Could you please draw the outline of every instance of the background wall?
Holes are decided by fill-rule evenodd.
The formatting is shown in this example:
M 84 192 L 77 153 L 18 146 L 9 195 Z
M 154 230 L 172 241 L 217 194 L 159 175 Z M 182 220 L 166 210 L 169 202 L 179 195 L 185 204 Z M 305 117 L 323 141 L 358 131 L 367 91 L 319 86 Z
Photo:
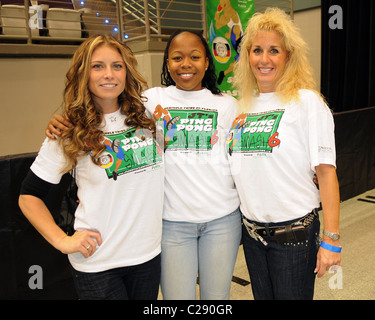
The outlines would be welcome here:
M 299 11 L 294 14 L 294 20 L 296 24 L 300 29 L 303 37 L 307 43 L 309 48 L 309 58 L 315 73 L 316 83 L 317 81 L 317 87 L 320 88 L 321 80 L 321 7 L 309 10 Z
M 33 152 L 39 150 L 41 144 L 44 137 L 44 132 L 49 119 L 60 105 L 62 100 L 62 93 L 64 86 L 65 74 L 69 65 L 69 59 L 43 58 L 0 58 L 0 106 L 1 113 L 0 122 L 0 155 L 8 155 L 12 154 Z

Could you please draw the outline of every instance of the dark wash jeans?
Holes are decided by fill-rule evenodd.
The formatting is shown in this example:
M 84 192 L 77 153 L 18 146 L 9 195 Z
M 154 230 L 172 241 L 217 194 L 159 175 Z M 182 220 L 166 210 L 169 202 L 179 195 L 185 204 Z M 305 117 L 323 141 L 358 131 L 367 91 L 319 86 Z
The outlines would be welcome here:
M 149 261 L 139 265 L 111 269 L 102 272 L 90 273 L 78 271 L 72 268 L 74 282 L 80 300 L 156 300 L 158 296 L 161 270 L 161 260 L 159 255 Z
M 260 241 L 257 241 L 250 237 L 244 225 L 243 228 L 243 247 L 246 261 L 250 277 L 254 299 L 259 300 L 312 300 L 314 293 L 315 276 L 314 271 L 316 264 L 319 245 L 319 239 L 320 225 L 319 218 L 316 218 L 312 224 L 307 227 L 308 235 L 308 240 L 297 243 L 291 243 L 287 245 L 277 243 L 274 237 L 266 236 L 262 237 L 268 242 L 268 246 L 264 246 Z M 275 224 L 268 224 L 270 226 L 285 225 L 289 223 L 284 222 Z M 261 224 L 263 227 L 267 224 Z

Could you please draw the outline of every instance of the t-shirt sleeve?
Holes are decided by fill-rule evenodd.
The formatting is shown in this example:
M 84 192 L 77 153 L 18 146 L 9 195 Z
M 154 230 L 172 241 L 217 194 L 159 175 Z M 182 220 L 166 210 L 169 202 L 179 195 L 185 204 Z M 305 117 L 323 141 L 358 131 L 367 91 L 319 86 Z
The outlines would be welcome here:
M 151 116 L 153 116 L 158 99 L 158 93 L 157 88 L 153 88 L 149 89 L 144 92 L 144 96 L 147 98 L 145 102 L 144 101 L 144 105 L 146 109 Z
M 238 102 L 235 98 L 229 97 L 228 96 L 227 102 L 225 106 L 225 110 L 223 114 L 224 116 L 223 122 L 223 126 L 227 134 L 228 134 L 232 126 L 233 122 L 238 114 L 239 111 L 238 106 Z
M 43 143 L 38 155 L 33 163 L 30 168 L 36 176 L 45 181 L 54 184 L 58 184 L 60 181 L 64 173 L 63 170 L 66 163 L 64 155 L 58 141 L 46 138 Z
M 307 97 L 308 115 L 309 139 L 309 151 L 311 168 L 315 173 L 315 167 L 321 164 L 328 164 L 336 167 L 336 154 L 334 128 L 334 121 L 332 113 L 328 106 L 324 102 L 323 100 L 314 93 L 310 93 Z

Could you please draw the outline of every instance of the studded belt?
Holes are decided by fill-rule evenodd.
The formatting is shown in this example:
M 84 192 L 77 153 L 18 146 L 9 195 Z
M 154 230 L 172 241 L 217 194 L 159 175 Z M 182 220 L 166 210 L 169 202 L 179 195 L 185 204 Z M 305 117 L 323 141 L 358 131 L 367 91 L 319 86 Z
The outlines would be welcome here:
M 300 239 L 296 239 L 301 235 L 305 228 L 312 224 L 319 215 L 317 210 L 315 209 L 305 216 L 298 220 L 290 224 L 266 227 L 257 225 L 256 222 L 248 220 L 247 218 L 243 217 L 243 223 L 247 230 L 250 236 L 254 239 L 261 242 L 265 245 L 269 245 L 263 238 L 264 236 L 268 236 L 272 237 L 277 236 L 277 238 L 281 238 L 280 235 L 284 233 L 287 235 L 287 240 L 292 242 Z M 298 229 L 298 233 L 293 231 Z

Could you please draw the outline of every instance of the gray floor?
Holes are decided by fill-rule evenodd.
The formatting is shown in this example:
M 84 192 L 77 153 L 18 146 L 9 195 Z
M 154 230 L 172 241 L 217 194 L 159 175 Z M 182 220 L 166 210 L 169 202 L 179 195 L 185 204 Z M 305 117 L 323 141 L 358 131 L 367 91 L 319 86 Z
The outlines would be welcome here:
M 326 273 L 325 276 L 316 280 L 315 293 L 314 300 L 375 300 L 375 203 L 375 199 L 370 198 L 375 196 L 375 189 L 354 198 L 341 203 L 340 212 L 340 231 L 342 239 L 339 243 L 343 246 L 342 257 L 341 270 L 330 273 Z M 250 284 L 245 286 L 232 282 L 231 294 L 230 298 L 233 300 L 253 300 Z M 241 246 L 239 252 L 234 273 L 235 277 L 249 281 L 249 278 Z M 373 202 L 365 202 L 357 199 L 367 200 Z
M 342 238 L 340 243 L 343 247 L 341 269 L 331 273 L 327 273 L 321 278 L 317 278 L 315 288 L 314 300 L 375 300 L 375 219 L 375 189 L 341 203 L 340 214 L 340 231 Z M 230 300 L 253 300 L 252 292 L 248 273 L 244 257 L 242 246 L 240 246 L 234 272 L 234 280 L 232 284 L 230 296 Z M 197 295 L 199 298 L 199 286 L 197 286 Z M 371 202 L 360 201 L 359 199 L 366 200 Z M 160 293 L 159 298 L 163 299 Z

